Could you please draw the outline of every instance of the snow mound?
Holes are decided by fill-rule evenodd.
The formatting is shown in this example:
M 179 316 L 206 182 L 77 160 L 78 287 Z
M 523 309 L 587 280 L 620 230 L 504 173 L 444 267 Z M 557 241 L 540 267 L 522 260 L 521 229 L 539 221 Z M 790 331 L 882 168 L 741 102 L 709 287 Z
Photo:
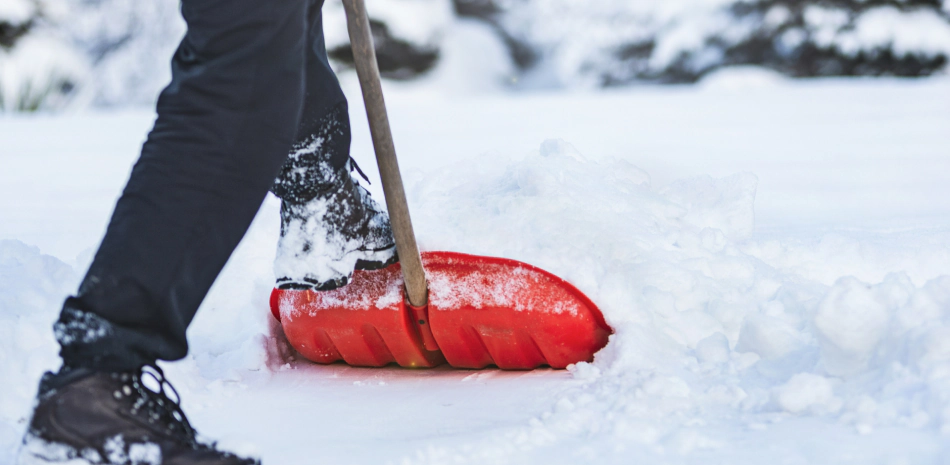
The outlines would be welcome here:
M 771 424 L 826 416 L 865 435 L 879 428 L 899 427 L 950 432 L 950 289 L 950 276 L 937 277 L 918 287 L 905 273 L 891 273 L 878 285 L 843 276 L 831 285 L 806 279 L 792 270 L 765 262 L 751 253 L 758 249 L 752 239 L 756 178 L 752 174 L 684 179 L 662 189 L 652 187 L 647 175 L 629 163 L 617 160 L 589 161 L 565 141 L 545 141 L 538 153 L 516 161 L 483 156 L 415 181 L 410 197 L 424 247 L 503 255 L 541 266 L 570 280 L 599 304 L 615 333 L 592 364 L 578 363 L 571 371 L 584 384 L 567 391 L 552 409 L 527 426 L 461 449 L 430 448 L 404 463 L 479 463 L 503 458 L 515 463 L 522 454 L 551 458 L 558 463 L 579 463 L 587 453 L 603 458 L 678 456 L 723 448 L 729 440 L 721 430 L 748 427 L 767 430 Z M 787 434 L 778 440 L 793 442 Z
M 467 445 L 431 446 L 399 463 L 629 463 L 632 456 L 645 463 L 703 462 L 714 452 L 734 463 L 757 463 L 780 456 L 795 464 L 831 459 L 828 451 L 848 452 L 859 464 L 876 461 L 883 448 L 892 447 L 902 459 L 947 457 L 939 446 L 950 430 L 950 276 L 946 276 L 950 245 L 912 237 L 909 242 L 935 259 L 910 266 L 905 259 L 895 260 L 888 240 L 850 239 L 829 235 L 811 246 L 784 239 L 764 239 L 754 234 L 757 176 L 745 172 L 723 177 L 700 176 L 656 187 L 647 173 L 625 160 L 589 158 L 566 141 L 550 139 L 528 156 L 487 154 L 428 172 L 406 172 L 407 191 L 421 248 L 508 257 L 538 266 L 570 281 L 598 304 L 615 333 L 593 362 L 571 366 L 572 381 L 559 386 L 548 409 L 525 425 L 494 427 Z M 294 393 L 305 403 L 318 397 L 332 403 L 342 391 L 315 394 L 309 382 L 276 387 L 263 382 L 280 374 L 287 350 L 272 338 L 275 325 L 267 310 L 279 222 L 277 199 L 270 198 L 210 293 L 189 330 L 192 354 L 167 368 L 199 429 L 253 382 L 277 399 Z M 56 348 L 50 329 L 63 297 L 75 288 L 78 274 L 66 264 L 17 241 L 1 241 L 0 256 L 0 379 L 9 380 L 0 401 L 0 445 L 10 452 L 21 437 L 39 373 L 56 365 Z M 222 447 L 253 455 L 256 446 L 224 440 Z M 873 279 L 840 271 L 867 267 Z M 839 442 L 841 426 L 859 434 Z M 415 383 L 429 383 L 423 375 L 403 373 Z
M 37 382 L 43 371 L 56 367 L 59 363 L 57 352 L 58 348 L 53 337 L 52 325 L 58 315 L 58 310 L 62 302 L 78 283 L 78 278 L 70 266 L 53 257 L 41 254 L 38 248 L 32 247 L 15 240 L 0 240 L 0 361 L 0 379 L 4 380 L 4 395 L 0 397 L 0 449 L 11 452 L 15 450 L 22 433 L 20 429 L 30 414 Z
M 706 74 L 699 83 L 700 88 L 707 89 L 729 91 L 742 91 L 775 87 L 787 82 L 788 78 L 775 71 L 757 66 L 733 66 L 722 68 Z

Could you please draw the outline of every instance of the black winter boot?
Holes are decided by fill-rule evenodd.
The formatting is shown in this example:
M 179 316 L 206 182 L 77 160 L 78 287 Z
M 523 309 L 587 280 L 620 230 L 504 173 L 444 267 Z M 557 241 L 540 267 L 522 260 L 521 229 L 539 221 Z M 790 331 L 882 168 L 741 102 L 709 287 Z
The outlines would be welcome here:
M 329 175 L 330 187 L 305 203 L 283 200 L 281 208 L 281 232 L 275 264 L 278 287 L 282 289 L 300 289 L 331 290 L 347 284 L 355 269 L 369 270 L 383 268 L 398 261 L 388 214 L 370 197 L 370 193 L 355 181 L 345 167 Z
M 348 155 L 351 139 L 347 107 L 344 100 L 313 124 L 307 124 L 301 132 L 308 135 L 294 145 L 272 189 L 281 200 L 281 232 L 275 264 L 276 285 L 282 289 L 301 289 L 330 290 L 346 285 L 355 269 L 378 269 L 397 262 L 396 251 L 388 215 L 349 173 L 354 170 L 367 179 Z
M 134 371 L 118 373 L 96 372 L 81 368 L 54 374 L 46 373 L 41 382 L 36 407 L 18 457 L 19 465 L 54 464 L 84 465 L 88 464 L 157 465 L 259 465 L 259 461 L 241 458 L 198 441 L 194 430 L 189 423 L 179 405 L 177 395 L 158 367 L 151 366 Z M 145 387 L 142 379 L 152 377 L 159 387 L 157 392 Z M 174 401 L 166 393 L 166 388 L 175 394 Z

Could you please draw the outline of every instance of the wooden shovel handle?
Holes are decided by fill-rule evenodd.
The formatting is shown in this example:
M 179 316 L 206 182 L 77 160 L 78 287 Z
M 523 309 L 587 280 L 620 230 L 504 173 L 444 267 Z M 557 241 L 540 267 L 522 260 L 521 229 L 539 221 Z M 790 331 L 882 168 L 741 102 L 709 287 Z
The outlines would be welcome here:
M 415 238 L 408 208 L 405 192 L 400 173 L 380 81 L 380 76 L 368 17 L 363 0 L 343 0 L 355 64 L 361 87 L 386 201 L 410 304 L 416 307 L 424 307 L 427 303 L 427 284 L 419 250 Z

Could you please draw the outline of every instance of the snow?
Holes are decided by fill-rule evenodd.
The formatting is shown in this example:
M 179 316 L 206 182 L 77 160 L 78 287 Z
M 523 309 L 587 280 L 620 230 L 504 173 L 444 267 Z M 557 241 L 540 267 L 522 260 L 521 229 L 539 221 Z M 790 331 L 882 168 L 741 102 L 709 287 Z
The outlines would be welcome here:
M 37 9 L 36 4 L 31 0 L 6 0 L 0 3 L 0 21 L 13 25 L 20 25 L 28 21 L 35 16 Z
M 91 75 L 86 83 L 92 90 L 95 104 L 101 106 L 150 105 L 171 78 L 169 63 L 185 32 L 185 23 L 179 12 L 180 0 L 160 0 L 144 2 L 135 0 L 101 0 L 93 2 L 82 2 L 70 1 L 63 7 L 65 11 L 58 23 L 60 29 L 76 47 L 83 51 L 94 63 Z
M 419 79 L 419 86 L 434 86 L 447 93 L 466 94 L 497 91 L 505 88 L 516 81 L 517 72 L 506 47 L 493 29 L 484 23 L 472 20 L 456 19 L 446 27 L 441 44 L 439 62 L 435 68 Z
M 394 37 L 420 47 L 436 47 L 447 27 L 452 21 L 454 15 L 452 3 L 448 0 L 376 0 L 366 9 L 370 20 L 382 22 Z M 349 37 L 346 27 L 345 12 L 341 1 L 331 0 L 326 3 L 323 10 L 324 20 L 324 32 L 327 48 L 331 49 L 349 44 Z
M 950 54 L 950 22 L 933 11 L 922 10 L 907 12 L 902 12 L 891 6 L 872 8 L 861 14 L 857 20 L 853 31 L 841 34 L 839 47 L 847 53 L 855 54 L 862 50 L 891 47 L 897 56 L 915 53 L 930 55 Z
M 181 362 L 163 364 L 194 426 L 225 448 L 262 456 L 267 463 L 771 463 L 943 463 L 950 459 L 950 161 L 947 157 L 950 87 L 947 79 L 774 81 L 763 87 L 740 71 L 721 85 L 564 94 L 440 93 L 409 85 L 389 85 L 387 99 L 415 226 L 422 250 L 447 250 L 512 258 L 539 266 L 573 283 L 599 305 L 616 333 L 594 361 L 559 371 L 361 369 L 343 365 L 315 366 L 293 356 L 273 335 L 279 332 L 267 308 L 279 225 L 278 200 L 269 198 L 190 327 L 191 354 Z M 0 118 L 3 169 L 0 175 L 0 380 L 0 462 L 8 463 L 23 432 L 38 376 L 58 363 L 51 327 L 63 297 L 76 288 L 153 116 L 145 111 Z M 354 120 L 354 157 L 375 181 L 370 144 L 352 74 L 342 76 Z
M 427 276 L 430 308 L 449 311 L 462 308 L 508 308 L 519 312 L 560 314 L 565 313 L 575 315 L 585 310 L 583 302 L 579 302 L 563 291 L 557 294 L 547 294 L 541 290 L 553 291 L 556 286 L 548 283 L 552 280 L 542 273 L 527 267 L 517 265 L 512 267 L 487 264 L 472 272 L 455 270 L 450 267 L 442 269 L 431 266 L 427 269 Z
M 10 49 L 0 46 L 0 111 L 23 111 L 39 109 L 62 109 L 71 106 L 84 106 L 91 100 L 91 94 L 82 87 L 90 72 L 89 64 L 85 58 L 67 43 L 52 34 L 39 32 L 25 36 L 17 42 L 17 47 Z
M 655 81 L 688 83 L 729 64 L 765 64 L 790 75 L 947 73 L 939 58 L 950 55 L 950 26 L 947 2 L 882 5 L 865 2 L 813 2 L 791 7 L 732 0 L 605 0 L 581 3 L 575 0 L 528 0 L 497 2 L 499 13 L 479 20 L 459 18 L 450 0 L 374 0 L 369 8 L 370 17 L 384 25 L 392 37 L 415 48 L 439 53 L 433 68 L 412 78 L 465 92 L 503 87 L 518 89 L 587 88 Z M 19 41 L 10 49 L 23 56 L 12 61 L 0 56 L 0 74 L 16 75 L 18 81 L 37 81 L 33 87 L 41 87 L 67 67 L 72 85 L 85 91 L 80 97 L 51 99 L 41 108 L 149 106 L 170 78 L 168 63 L 186 29 L 176 0 L 137 1 L 133 0 L 3 0 L 0 4 L 0 21 L 16 26 L 33 21 L 35 25 L 22 40 L 33 35 L 54 37 L 60 43 L 46 51 L 33 47 L 18 53 Z M 331 50 L 346 46 L 349 40 L 341 1 L 330 0 L 324 8 L 325 41 Z M 57 69 L 36 67 L 49 60 L 26 60 L 55 50 Z M 824 49 L 825 58 L 811 56 L 808 47 Z M 888 52 L 894 56 L 895 62 L 877 59 Z M 10 87 L 10 77 L 0 77 L 0 84 Z M 513 64 L 512 52 L 518 56 L 519 66 Z
M 825 377 L 809 373 L 800 373 L 793 376 L 788 382 L 774 389 L 776 403 L 787 412 L 797 414 L 809 409 L 816 413 L 835 412 L 841 408 L 841 401 L 834 396 L 834 388 L 832 382 Z
M 708 89 L 729 90 L 738 92 L 751 89 L 772 87 L 783 83 L 787 78 L 775 71 L 756 66 L 732 66 L 722 68 L 706 74 L 698 84 L 701 88 Z
M 299 215 L 287 221 L 285 236 L 281 239 L 274 265 L 276 275 L 299 283 L 308 281 L 322 283 L 337 279 L 345 278 L 354 267 L 361 255 L 353 252 L 362 245 L 356 240 L 348 238 L 338 230 L 327 226 L 333 224 L 340 224 L 330 215 L 339 214 L 331 210 L 333 198 L 316 197 L 305 204 L 294 206 Z
M 291 321 L 303 312 L 311 316 L 322 309 L 327 308 L 342 308 L 355 311 L 373 308 L 382 309 L 391 308 L 395 310 L 400 309 L 398 305 L 403 299 L 404 286 L 401 276 L 394 272 L 381 272 L 369 274 L 367 279 L 358 281 L 354 279 L 350 286 L 325 292 L 316 292 L 309 295 L 305 305 L 300 305 L 292 294 L 284 294 L 278 303 L 281 319 Z
M 843 9 L 826 7 L 815 5 L 809 5 L 804 8 L 803 17 L 805 24 L 811 29 L 812 37 L 817 46 L 824 48 L 832 46 L 836 33 L 849 23 L 849 12 Z
M 730 43 L 737 43 L 751 33 L 756 25 L 746 20 L 733 18 L 727 8 L 735 2 L 728 0 L 658 0 L 634 2 L 613 0 L 590 3 L 567 0 L 515 2 L 507 4 L 508 10 L 501 20 L 504 27 L 511 34 L 536 48 L 542 62 L 538 74 L 544 75 L 544 82 L 537 76 L 527 79 L 527 87 L 549 86 L 590 87 L 603 85 L 605 77 L 627 81 L 637 77 L 649 78 L 660 74 L 681 59 L 689 59 L 685 65 L 691 71 L 700 71 L 722 59 L 721 51 L 707 45 L 711 38 L 720 38 Z M 641 52 L 646 57 L 637 57 L 636 46 L 645 47 Z
M 735 64 L 762 64 L 791 75 L 878 74 L 931 74 L 930 66 L 942 67 L 938 58 L 948 54 L 948 23 L 946 2 L 930 2 L 759 2 L 720 0 L 629 1 L 619 0 L 580 2 L 569 0 L 524 0 L 516 2 L 500 2 L 502 12 L 496 19 L 503 30 L 516 41 L 529 47 L 535 56 L 520 85 L 525 88 L 572 87 L 599 87 L 648 81 L 691 82 L 720 67 Z M 931 61 L 926 70 L 914 70 L 898 65 L 874 64 L 875 58 L 889 53 L 897 59 Z M 811 47 L 822 50 L 827 59 L 809 56 Z
M 896 280 L 909 281 L 905 276 L 892 275 L 876 289 L 854 278 L 846 277 L 839 280 L 822 301 L 814 318 L 815 327 L 822 343 L 822 360 L 828 373 L 843 376 L 852 375 L 866 370 L 873 352 L 881 343 L 891 319 L 892 313 L 888 311 L 887 301 L 902 294 L 903 289 L 893 289 L 887 285 Z M 907 290 L 911 292 L 916 291 L 911 284 Z

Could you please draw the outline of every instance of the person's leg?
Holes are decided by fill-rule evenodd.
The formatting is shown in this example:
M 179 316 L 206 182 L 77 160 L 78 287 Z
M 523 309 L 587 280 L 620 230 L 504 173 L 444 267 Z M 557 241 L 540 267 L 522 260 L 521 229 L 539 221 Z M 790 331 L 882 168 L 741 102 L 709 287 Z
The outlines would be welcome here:
M 172 81 L 162 93 L 157 104 L 158 117 L 114 211 L 105 236 L 76 296 L 68 298 L 54 327 L 64 364 L 58 374 L 47 373 L 41 381 L 37 403 L 18 456 L 21 463 L 156 463 L 238 465 L 257 463 L 200 443 L 175 398 L 168 398 L 168 384 L 155 360 L 178 360 L 187 354 L 186 330 L 207 292 L 246 231 L 283 164 L 297 132 L 304 94 L 308 0 L 182 0 L 181 10 L 189 29 L 172 61 Z M 150 376 L 160 385 L 157 392 L 145 387 Z
M 307 20 L 305 95 L 303 109 L 292 148 L 273 186 L 273 192 L 280 198 L 297 203 L 307 202 L 329 187 L 334 173 L 345 168 L 350 158 L 349 153 L 351 139 L 347 100 L 329 63 L 325 47 L 321 10 L 324 0 L 307 0 L 310 4 Z
M 350 125 L 346 99 L 328 60 L 325 46 L 320 8 L 324 0 L 311 0 L 307 54 L 306 99 L 295 142 L 272 190 L 281 200 L 281 234 L 275 264 L 275 272 L 279 287 L 286 289 L 305 289 L 328 290 L 345 285 L 354 269 L 372 269 L 384 267 L 396 261 L 395 246 L 387 214 L 350 175 L 351 168 L 357 169 L 350 158 Z
M 303 103 L 306 17 L 306 0 L 183 0 L 181 9 L 189 29 L 172 61 L 173 80 L 162 93 L 157 104 L 158 117 L 113 214 L 109 227 L 77 295 L 67 300 L 55 330 L 66 366 L 118 371 L 132 369 L 157 360 L 178 360 L 187 354 L 185 331 L 203 298 L 251 222 L 286 157 L 296 133 Z

